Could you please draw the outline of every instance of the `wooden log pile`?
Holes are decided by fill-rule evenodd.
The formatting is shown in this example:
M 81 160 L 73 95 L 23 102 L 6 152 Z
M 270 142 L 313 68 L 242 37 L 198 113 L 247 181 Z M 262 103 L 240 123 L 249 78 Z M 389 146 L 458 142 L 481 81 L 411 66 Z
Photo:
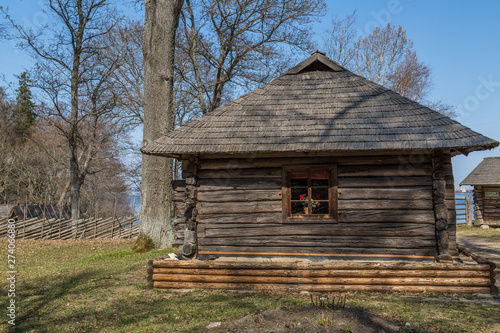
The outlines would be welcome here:
M 478 293 L 489 294 L 492 290 L 491 266 L 487 264 L 435 263 L 409 262 L 329 262 L 321 263 L 289 262 L 195 261 L 176 261 L 159 259 L 149 260 L 147 288 L 188 289 L 266 290 L 322 292 L 345 291 L 399 291 L 420 292 L 425 291 L 459 293 Z
M 491 294 L 495 295 L 499 295 L 499 291 L 495 284 L 496 284 L 496 273 L 495 271 L 497 267 L 495 263 L 471 252 L 470 250 L 459 245 L 457 245 L 457 248 L 459 252 L 469 257 L 475 261 L 479 264 L 484 265 L 488 265 L 489 267 L 489 274 L 490 280 Z
M 16 237 L 19 239 L 85 239 L 111 238 L 137 238 L 139 231 L 139 214 L 127 217 L 115 218 L 94 218 L 82 219 L 75 223 L 72 219 L 40 219 L 38 218 L 16 221 Z M 2 219 L 0 222 L 0 238 L 7 236 L 7 223 L 8 219 Z

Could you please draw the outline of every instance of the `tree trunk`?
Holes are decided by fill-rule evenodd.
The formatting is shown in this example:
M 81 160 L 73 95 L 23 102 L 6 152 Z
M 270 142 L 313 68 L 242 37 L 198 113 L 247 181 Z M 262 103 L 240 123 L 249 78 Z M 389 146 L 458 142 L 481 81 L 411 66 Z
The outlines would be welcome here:
M 143 147 L 174 129 L 174 98 L 173 94 L 175 37 L 179 16 L 184 0 L 147 0 L 145 7 L 146 16 L 144 38 L 144 65 L 145 73 L 144 96 L 145 100 L 144 115 Z M 142 155 L 141 210 L 140 232 L 152 239 L 156 247 L 161 248 L 171 246 L 173 238 L 172 221 L 172 187 L 171 183 L 173 175 L 172 160 L 164 157 Z

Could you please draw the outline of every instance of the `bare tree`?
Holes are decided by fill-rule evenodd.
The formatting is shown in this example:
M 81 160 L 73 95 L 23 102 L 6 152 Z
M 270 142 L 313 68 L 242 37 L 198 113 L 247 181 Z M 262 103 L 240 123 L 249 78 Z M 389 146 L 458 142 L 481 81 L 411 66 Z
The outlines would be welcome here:
M 296 0 L 292 1 L 284 0 L 275 1 L 259 0 L 237 0 L 227 1 L 201 0 L 195 1 L 187 0 L 179 36 L 179 47 L 191 65 L 179 72 L 183 80 L 195 90 L 199 105 L 204 114 L 220 106 L 224 101 L 232 99 L 230 92 L 239 89 L 240 92 L 252 89 L 268 82 L 288 68 L 293 58 L 285 52 L 286 48 L 302 51 L 311 50 L 311 31 L 309 23 L 322 14 L 325 7 L 323 0 Z M 225 89 L 228 85 L 232 89 Z
M 343 18 L 337 16 L 332 18 L 331 26 L 323 35 L 324 50 L 330 57 L 341 65 L 344 66 L 350 67 L 356 55 L 356 43 L 358 38 L 356 26 L 356 10 L 353 13 Z
M 41 115 L 47 121 L 57 128 L 65 138 L 69 153 L 70 194 L 73 218 L 77 220 L 80 214 L 80 190 L 89 172 L 92 160 L 96 155 L 100 144 L 121 129 L 116 123 L 115 119 L 117 103 L 117 97 L 113 90 L 112 80 L 114 71 L 120 66 L 121 59 L 109 52 L 115 47 L 111 38 L 107 38 L 116 28 L 122 19 L 111 5 L 111 0 L 48 0 L 49 13 L 54 19 L 54 24 L 46 27 L 40 32 L 36 33 L 14 24 L 23 46 L 30 50 L 37 61 L 33 75 L 34 85 L 42 94 L 43 100 L 50 104 Z M 103 126 L 111 124 L 107 129 L 103 131 Z M 105 131 L 112 128 L 114 131 Z M 81 132 L 84 127 L 86 132 Z
M 407 38 L 406 33 L 401 26 L 397 28 L 388 24 L 386 28 L 382 29 L 378 27 L 370 34 L 356 43 L 357 52 L 355 61 L 357 74 L 358 73 L 376 83 L 387 86 L 390 78 L 395 70 L 403 64 L 408 53 L 413 48 L 413 43 Z
M 431 69 L 419 60 L 416 52 L 413 48 L 413 43 L 408 38 L 402 27 L 396 27 L 389 24 L 384 28 L 377 27 L 373 32 L 366 36 L 358 36 L 356 32 L 356 11 L 344 18 L 333 17 L 331 28 L 327 30 L 323 37 L 325 50 L 332 59 L 349 68 L 358 74 L 387 87 L 403 96 L 423 104 L 450 117 L 455 115 L 453 107 L 441 101 L 435 102 L 428 101 L 426 98 L 432 86 Z
M 387 86 L 394 91 L 399 93 L 401 95 L 416 101 L 419 101 L 426 96 L 430 89 L 431 84 L 430 69 L 418 60 L 416 53 L 417 52 L 408 50 L 404 56 L 402 61 L 394 68 L 388 79 Z
M 147 1 L 145 7 L 146 15 L 144 37 L 144 73 L 145 77 L 144 92 L 145 101 L 144 113 L 143 147 L 163 135 L 173 130 L 174 126 L 174 71 L 175 49 L 175 37 L 184 0 L 158 0 L 156 1 Z M 172 160 L 162 157 L 147 155 L 142 156 L 141 207 L 141 234 L 152 239 L 156 247 L 163 247 L 170 246 L 173 239 L 172 220 L 172 205 L 171 201 L 172 189 Z

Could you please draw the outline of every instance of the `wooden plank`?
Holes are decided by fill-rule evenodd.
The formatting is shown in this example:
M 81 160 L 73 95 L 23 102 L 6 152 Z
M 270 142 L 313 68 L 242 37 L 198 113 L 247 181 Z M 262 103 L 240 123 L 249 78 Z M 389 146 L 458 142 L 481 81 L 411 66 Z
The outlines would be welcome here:
M 339 188 L 357 187 L 358 188 L 383 187 L 399 187 L 422 186 L 431 186 L 433 181 L 431 177 L 421 176 L 417 176 L 413 177 L 338 177 Z
M 240 202 L 219 202 L 215 203 L 209 202 L 199 202 L 196 206 L 198 210 L 200 215 L 221 214 L 239 214 L 244 213 L 267 212 L 281 212 L 282 207 L 282 203 L 280 199 L 280 201 L 262 201 Z
M 206 245 L 199 248 L 199 254 L 203 254 L 224 255 L 229 254 L 236 255 L 279 256 L 283 255 L 292 257 L 297 256 L 303 256 L 312 257 L 316 256 L 333 257 L 348 255 L 352 255 L 358 257 L 363 257 L 370 254 L 377 255 L 388 255 L 389 257 L 402 256 L 409 256 L 428 257 L 428 259 L 434 258 L 435 254 L 435 244 L 431 247 L 423 249 L 407 249 L 385 248 L 362 248 L 364 247 L 354 248 L 326 247 L 321 248 L 315 247 L 272 247 L 268 246 L 264 248 L 256 246 L 210 246 Z
M 317 270 L 295 270 L 273 269 L 241 269 L 237 268 L 215 269 L 179 268 L 153 268 L 153 274 L 178 274 L 201 275 L 217 275 L 240 276 L 279 276 L 302 277 L 395 277 L 417 277 L 424 278 L 429 277 L 434 278 L 438 277 L 473 278 L 490 278 L 490 271 L 447 270 L 392 270 L 376 269 L 358 270 L 354 269 L 350 270 L 337 270 L 333 269 Z
M 418 210 L 344 210 L 339 212 L 339 222 L 412 222 L 429 223 L 434 224 L 434 211 Z
M 376 165 L 350 166 L 342 165 L 338 167 L 339 178 L 348 176 L 350 177 L 369 176 L 395 177 L 412 176 L 432 176 L 432 164 L 426 164 L 417 165 L 413 164 L 393 164 L 391 165 Z
M 376 269 L 389 270 L 444 270 L 489 271 L 491 267 L 487 264 L 446 263 L 428 262 L 411 262 L 403 261 L 391 262 L 369 261 L 345 261 L 323 262 L 271 262 L 265 261 L 261 262 L 249 261 L 203 261 L 199 260 L 191 261 L 175 261 L 159 259 L 155 259 L 151 261 L 153 267 L 174 268 L 220 269 L 259 269 L 308 270 L 329 270 L 333 269 L 338 270 L 372 270 Z
M 237 190 L 262 189 L 281 189 L 281 178 L 270 178 L 268 179 L 204 179 L 200 180 L 200 192 L 205 191 Z
M 198 215 L 197 221 L 201 223 L 254 223 L 258 224 L 263 223 L 282 223 L 282 212 L 267 213 L 257 212 L 259 213 L 247 214 L 225 214 L 203 215 Z
M 339 200 L 362 199 L 378 199 L 415 200 L 432 200 L 432 188 L 428 187 L 419 187 L 417 188 L 375 188 L 377 189 L 369 188 L 339 188 L 338 195 Z
M 221 191 L 212 191 L 208 192 L 200 191 L 197 197 L 198 202 L 239 202 L 254 201 L 277 200 L 282 200 L 282 190 L 223 190 Z
M 416 200 L 366 200 L 339 200 L 338 204 L 339 210 L 363 210 L 398 209 L 431 210 L 433 209 L 433 204 L 432 200 L 422 200 L 424 199 Z
M 311 247 L 328 248 L 332 247 L 337 248 L 365 247 L 374 248 L 402 248 L 413 249 L 435 247 L 435 237 L 432 235 L 425 237 L 421 236 L 417 238 L 413 237 L 401 238 L 403 237 L 386 237 L 356 236 L 346 236 L 314 237 L 302 236 L 289 237 L 281 236 L 254 236 L 250 237 L 238 236 L 228 238 L 210 238 L 206 237 L 198 239 L 200 246 L 212 246 L 216 245 L 225 246 L 251 246 L 262 247 L 265 252 L 265 247 Z
M 201 170 L 197 173 L 197 177 L 200 179 L 210 178 L 215 179 L 240 178 L 279 178 L 281 175 L 281 168 L 266 168 L 244 169 L 233 169 L 229 169 L 217 170 Z
M 337 225 L 321 224 L 317 224 L 313 225 L 309 224 L 293 225 L 295 226 L 285 225 L 263 228 L 250 228 L 243 226 L 235 228 L 207 228 L 211 225 L 207 224 L 205 231 L 205 237 L 232 237 L 244 235 L 248 237 L 255 236 L 292 236 L 296 235 L 303 236 L 357 236 L 359 237 L 364 236 L 381 237 L 394 235 L 394 237 L 415 236 L 429 236 L 434 235 L 434 230 L 428 225 L 427 227 L 403 228 L 390 228 L 380 229 L 364 227 L 357 228 L 341 227 Z
M 428 277 L 424 278 L 412 277 L 386 277 L 380 278 L 346 277 L 294 277 L 272 276 L 227 276 L 176 274 L 153 274 L 152 281 L 165 281 L 215 283 L 258 283 L 281 284 L 298 284 L 343 285 L 409 285 L 416 286 L 420 285 L 433 286 L 475 286 L 488 287 L 490 284 L 490 278 L 452 278 L 448 277 L 444 278 L 439 277 L 435 278 Z
M 181 282 L 153 281 L 153 288 L 180 289 L 216 289 L 239 290 L 262 290 L 291 291 L 332 292 L 365 291 L 378 291 L 382 292 L 393 291 L 420 292 L 426 291 L 431 292 L 456 293 L 475 293 L 490 294 L 490 287 L 471 287 L 449 286 L 415 286 L 403 285 L 399 286 L 387 285 L 301 285 L 300 286 L 290 285 L 251 284 L 237 283 L 195 283 Z
M 358 236 L 369 235 L 376 230 L 378 235 L 382 236 L 385 235 L 389 236 L 393 235 L 404 236 L 408 234 L 425 236 L 426 235 L 434 235 L 434 225 L 427 223 L 386 223 L 382 222 L 378 223 L 351 222 L 349 223 L 341 223 L 325 226 L 326 230 L 334 230 L 335 235 Z M 255 224 L 250 222 L 246 223 L 219 223 L 213 222 L 206 224 L 198 222 L 200 226 L 202 225 L 207 229 L 220 229 L 231 228 L 235 229 L 248 228 L 259 228 L 282 227 L 283 223 Z M 287 228 L 301 228 L 306 229 L 310 227 L 310 224 L 298 224 L 295 226 L 287 224 Z

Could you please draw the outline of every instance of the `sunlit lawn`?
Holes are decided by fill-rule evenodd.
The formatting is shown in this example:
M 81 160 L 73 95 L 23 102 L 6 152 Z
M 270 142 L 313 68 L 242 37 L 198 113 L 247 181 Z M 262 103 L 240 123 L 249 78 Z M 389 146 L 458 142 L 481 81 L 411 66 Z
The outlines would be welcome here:
M 225 323 L 260 310 L 298 307 L 310 304 L 309 296 L 297 294 L 239 293 L 220 291 L 195 291 L 186 293 L 162 290 L 145 290 L 147 261 L 172 251 L 156 251 L 144 254 L 133 253 L 130 249 L 134 241 L 127 240 L 115 241 L 106 240 L 50 241 L 18 240 L 16 258 L 18 274 L 17 289 L 17 322 L 19 331 L 32 332 L 201 332 L 209 322 L 220 321 Z M 407 328 L 406 332 L 485 332 L 500 331 L 500 306 L 459 302 L 459 295 L 413 294 L 391 293 L 350 293 L 346 306 L 363 308 L 404 326 L 406 322 L 411 322 L 411 328 Z M 6 257 L 7 243 L 3 238 L 0 244 Z M 1 308 L 6 309 L 8 297 L 2 297 Z M 4 314 L 3 328 L 7 331 L 9 327 Z M 2 278 L 1 289 L 6 290 L 6 281 Z

